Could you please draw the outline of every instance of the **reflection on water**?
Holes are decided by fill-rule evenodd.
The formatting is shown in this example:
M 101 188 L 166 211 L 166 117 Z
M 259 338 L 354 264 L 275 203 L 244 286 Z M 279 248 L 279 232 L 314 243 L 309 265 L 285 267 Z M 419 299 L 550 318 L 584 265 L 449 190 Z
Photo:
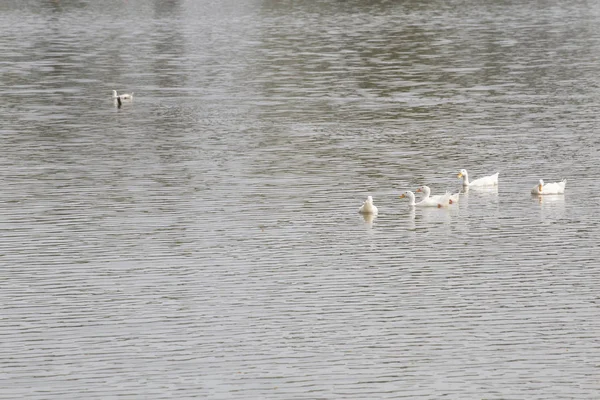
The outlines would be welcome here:
M 467 186 L 463 186 L 462 191 L 463 194 L 467 195 L 471 192 L 474 195 L 482 195 L 487 196 L 494 195 L 498 195 L 499 191 L 499 187 L 497 186 L 483 186 L 479 187 L 477 186 L 471 187 Z
M 542 222 L 550 222 L 555 221 L 559 223 L 566 221 L 567 216 L 565 204 L 565 195 L 546 195 L 538 196 L 532 195 L 532 198 L 536 198 L 536 199 L 540 206 L 540 216 Z
M 361 214 L 365 222 L 365 223 L 368 227 L 372 227 L 373 222 L 376 218 L 377 216 L 373 214 Z
M 560 194 L 561 195 L 533 195 L 532 193 L 532 198 L 533 198 L 537 199 L 540 204 L 553 206 L 551 205 L 557 205 L 561 204 L 564 205 L 564 195 Z
M 116 2 L 7 0 L 0 4 L 0 45 L 3 49 L 0 100 L 3 122 L 0 128 L 0 283 L 1 385 L 5 398 L 345 398 L 474 398 L 593 399 L 599 391 L 597 350 L 600 237 L 597 148 L 599 18 L 597 6 L 583 2 L 432 2 L 348 1 L 340 2 L 250 1 L 139 1 Z M 464 188 L 458 203 L 442 209 L 409 207 L 399 193 L 426 184 L 437 194 L 462 189 L 455 173 L 465 165 L 476 171 L 501 171 L 498 188 Z M 540 175 L 573 178 L 564 196 L 531 197 L 530 190 Z M 366 193 L 373 195 L 380 215 L 360 217 L 356 212 Z M 116 109 L 111 103 L 111 90 L 135 91 L 136 100 Z

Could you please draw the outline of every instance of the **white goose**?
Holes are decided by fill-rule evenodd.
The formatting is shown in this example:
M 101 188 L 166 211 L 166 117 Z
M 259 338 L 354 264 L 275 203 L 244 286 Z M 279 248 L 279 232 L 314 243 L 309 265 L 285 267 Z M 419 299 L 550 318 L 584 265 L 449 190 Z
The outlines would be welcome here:
M 133 92 L 130 94 L 124 94 L 118 95 L 117 91 L 116 90 L 112 90 L 113 94 L 112 98 L 115 99 L 119 99 L 122 101 L 129 101 L 133 100 Z
M 439 208 L 448 206 L 451 194 L 447 193 L 441 197 L 437 201 L 430 197 L 422 200 L 418 202 L 415 202 L 415 194 L 411 191 L 406 191 L 399 196 L 401 198 L 409 198 L 409 206 L 430 207 L 437 207 Z
M 431 191 L 431 190 L 428 186 L 424 185 L 415 190 L 417 191 L 415 192 L 422 192 L 424 195 L 422 201 L 427 199 L 431 199 L 435 201 L 439 201 L 442 200 L 445 195 L 430 195 Z M 453 194 L 450 195 L 449 200 L 449 204 L 458 203 L 459 199 L 460 192 Z
M 378 213 L 378 208 L 373 204 L 373 200 L 372 196 L 368 196 L 367 199 L 359 209 L 359 213 L 364 214 L 368 214 L 377 215 Z
M 566 178 L 560 182 L 546 183 L 546 185 L 542 179 L 540 179 L 538 184 L 531 191 L 531 193 L 536 195 L 553 194 L 564 194 L 566 183 Z
M 499 172 L 492 175 L 483 177 L 472 181 L 469 181 L 468 173 L 465 169 L 461 169 L 457 176 L 463 180 L 463 186 L 470 187 L 481 187 L 498 186 L 498 178 Z

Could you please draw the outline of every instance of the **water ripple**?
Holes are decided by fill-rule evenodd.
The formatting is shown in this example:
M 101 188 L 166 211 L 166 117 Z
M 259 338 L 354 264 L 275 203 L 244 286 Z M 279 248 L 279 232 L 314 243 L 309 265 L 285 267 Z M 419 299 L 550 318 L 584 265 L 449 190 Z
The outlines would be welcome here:
M 476 5 L 456 2 L 313 2 L 309 5 L 291 1 L 227 2 L 117 2 L 109 6 L 93 3 L 9 1 L 0 6 L 0 44 L 3 50 L 0 103 L 4 123 L 0 129 L 0 339 L 0 398 L 287 398 L 306 399 L 463 398 L 594 399 L 600 389 L 598 327 L 600 232 L 596 133 L 598 13 L 590 4 L 484 2 Z M 435 193 L 461 189 L 456 174 L 463 167 L 476 176 L 500 172 L 499 188 L 462 192 L 459 203 L 447 209 L 412 209 L 397 195 L 427 183 Z M 565 196 L 531 197 L 530 190 L 540 178 L 550 181 L 569 179 Z M 364 218 L 356 212 L 367 195 L 372 195 L 381 212 L 375 219 Z M 116 109 L 110 96 L 113 89 L 136 93 L 134 101 Z

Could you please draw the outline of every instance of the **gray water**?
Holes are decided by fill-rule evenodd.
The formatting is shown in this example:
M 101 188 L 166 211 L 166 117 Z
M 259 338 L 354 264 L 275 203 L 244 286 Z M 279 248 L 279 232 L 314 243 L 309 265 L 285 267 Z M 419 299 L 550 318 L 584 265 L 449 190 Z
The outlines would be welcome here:
M 210 398 L 215 399 L 600 399 L 600 288 L 599 147 L 600 5 L 581 1 L 249 1 L 38 1 L 4 0 L 0 10 L 0 399 Z M 501 172 L 497 190 L 469 191 L 448 209 L 411 209 L 399 193 L 428 183 L 434 194 L 461 188 L 456 173 L 464 167 L 475 177 Z M 542 178 L 550 182 L 568 178 L 565 196 L 532 197 L 529 190 Z M 381 211 L 374 220 L 362 218 L 356 211 L 369 194 Z M 134 93 L 134 102 L 114 107 L 111 90 Z

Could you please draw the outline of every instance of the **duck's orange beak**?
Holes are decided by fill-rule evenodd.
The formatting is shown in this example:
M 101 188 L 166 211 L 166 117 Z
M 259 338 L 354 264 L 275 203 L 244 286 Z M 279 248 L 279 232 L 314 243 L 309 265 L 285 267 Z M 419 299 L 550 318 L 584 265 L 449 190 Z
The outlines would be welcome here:
M 404 198 L 405 196 L 405 194 L 402 194 L 398 197 L 400 198 Z
M 539 184 L 541 185 L 538 185 L 538 189 L 540 193 L 541 192 L 543 191 L 543 185 Z
M 462 173 L 458 173 L 457 176 L 459 178 L 463 177 Z
M 422 188 L 419 188 L 415 191 L 418 192 L 422 192 L 421 189 Z

